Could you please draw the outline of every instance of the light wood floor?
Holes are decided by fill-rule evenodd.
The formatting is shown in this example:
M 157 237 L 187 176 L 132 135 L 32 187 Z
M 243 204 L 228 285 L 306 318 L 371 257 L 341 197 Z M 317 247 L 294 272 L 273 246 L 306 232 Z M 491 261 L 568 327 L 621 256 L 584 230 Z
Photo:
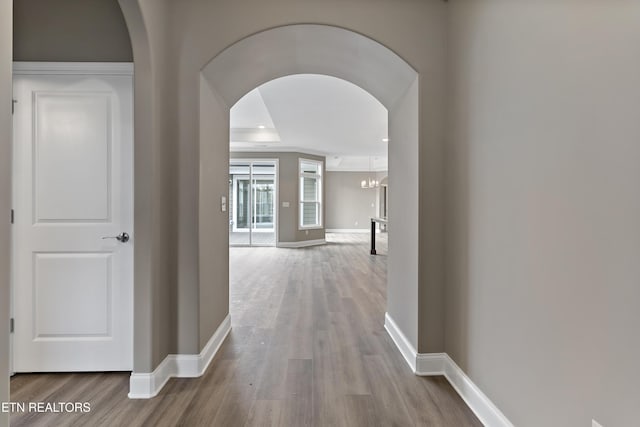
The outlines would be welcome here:
M 384 234 L 378 241 L 379 256 L 369 256 L 367 235 L 330 235 L 329 245 L 305 249 L 231 248 L 231 299 L 232 331 L 203 377 L 196 379 L 172 379 L 157 398 L 146 400 L 127 400 L 129 373 L 63 374 L 16 375 L 11 381 L 11 401 L 90 401 L 90 414 L 60 415 L 13 414 L 12 425 L 99 426 L 255 426 L 481 426 L 479 422 L 443 377 L 424 378 L 413 375 L 383 328 L 385 307 L 387 246 Z

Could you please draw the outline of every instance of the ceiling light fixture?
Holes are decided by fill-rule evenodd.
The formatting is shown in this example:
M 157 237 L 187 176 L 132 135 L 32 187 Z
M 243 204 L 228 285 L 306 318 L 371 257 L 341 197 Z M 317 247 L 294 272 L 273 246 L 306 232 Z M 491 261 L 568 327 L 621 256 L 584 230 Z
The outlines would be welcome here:
M 258 128 L 261 129 L 265 129 L 265 125 L 258 125 Z
M 383 138 L 382 141 L 385 142 L 389 142 L 389 138 Z
M 370 189 L 379 187 L 379 181 L 374 178 L 370 176 L 369 178 L 361 181 L 361 188 L 364 189 Z M 371 157 L 368 158 L 369 164 L 369 174 L 371 175 L 372 171 L 371 164 Z

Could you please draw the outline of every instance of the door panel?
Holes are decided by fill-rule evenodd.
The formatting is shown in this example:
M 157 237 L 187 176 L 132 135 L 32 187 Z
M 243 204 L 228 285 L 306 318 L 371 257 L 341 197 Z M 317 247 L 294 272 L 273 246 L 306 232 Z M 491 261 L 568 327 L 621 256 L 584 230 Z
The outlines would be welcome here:
M 110 221 L 110 184 L 109 173 L 112 168 L 110 156 L 111 135 L 110 98 L 109 93 L 66 93 L 34 92 L 34 177 L 36 200 L 35 210 L 37 222 L 62 221 Z
M 36 253 L 34 259 L 34 300 L 35 304 L 34 339 L 85 337 L 108 337 L 111 332 L 110 326 L 112 322 L 110 305 L 111 285 L 111 253 Z M 60 316 L 60 312 L 64 312 L 66 316 Z M 82 318 L 82 322 L 75 321 Z
M 133 215 L 132 76 L 65 76 L 14 76 L 14 96 L 18 101 L 14 118 L 14 200 L 15 218 L 13 244 L 15 333 L 14 338 L 14 372 L 132 370 L 133 238 Z M 132 237 L 126 244 L 111 238 L 125 231 Z

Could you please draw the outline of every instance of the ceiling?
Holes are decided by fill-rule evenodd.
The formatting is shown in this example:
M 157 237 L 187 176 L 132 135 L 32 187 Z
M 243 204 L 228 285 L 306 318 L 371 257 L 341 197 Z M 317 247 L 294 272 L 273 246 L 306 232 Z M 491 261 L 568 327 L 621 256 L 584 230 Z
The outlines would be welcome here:
M 350 170 L 359 171 L 387 169 L 387 110 L 377 99 L 359 87 L 347 81 L 323 75 L 303 74 L 289 76 L 270 81 L 249 92 L 231 108 L 231 151 L 301 151 L 327 156 L 327 170 Z

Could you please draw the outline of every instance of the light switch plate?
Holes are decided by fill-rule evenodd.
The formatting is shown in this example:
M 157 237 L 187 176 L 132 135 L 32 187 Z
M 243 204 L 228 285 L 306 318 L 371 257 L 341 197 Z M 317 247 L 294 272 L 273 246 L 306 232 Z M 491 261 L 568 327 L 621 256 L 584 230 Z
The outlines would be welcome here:
M 290 207 L 290 203 L 285 201 L 282 202 L 282 207 L 285 208 L 286 208 Z

